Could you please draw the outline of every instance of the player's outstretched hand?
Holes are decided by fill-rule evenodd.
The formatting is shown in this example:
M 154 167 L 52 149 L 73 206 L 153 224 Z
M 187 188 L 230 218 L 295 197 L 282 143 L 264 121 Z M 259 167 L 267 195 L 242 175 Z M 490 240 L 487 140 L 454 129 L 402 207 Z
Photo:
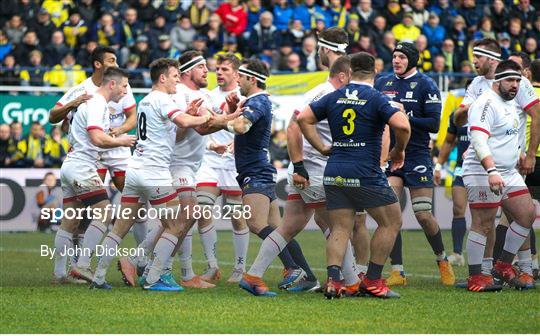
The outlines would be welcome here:
M 392 172 L 403 167 L 405 155 L 405 151 L 398 151 L 394 148 L 395 149 L 392 149 L 389 155 L 391 161 L 391 165 L 390 170 Z
M 536 161 L 536 157 L 534 156 L 528 156 L 524 154 L 523 153 L 520 157 L 519 162 L 519 170 L 522 175 L 526 175 L 531 174 L 534 170 L 535 165 Z
M 193 116 L 198 116 L 199 114 L 199 108 L 202 106 L 203 100 L 200 98 L 193 100 L 188 106 L 185 112 L 186 113 Z
M 234 111 L 236 111 L 238 107 L 238 103 L 240 102 L 240 98 L 238 96 L 235 92 L 233 92 L 228 95 L 227 95 L 225 99 L 228 106 L 228 112 L 231 113 Z
M 113 137 L 116 137 L 122 134 L 119 129 L 120 128 L 114 128 L 109 130 L 109 135 Z
M 126 135 L 126 136 L 118 138 L 117 138 L 120 142 L 121 146 L 128 147 L 130 147 L 134 145 L 137 139 L 137 136 L 133 135 Z
M 441 181 L 441 171 L 439 170 L 434 170 L 434 182 L 436 185 L 440 185 Z
M 488 176 L 488 181 L 490 186 L 490 190 L 496 194 L 496 195 L 500 195 L 505 185 L 504 181 L 500 174 L 491 174 L 489 175 Z
M 72 101 L 72 104 L 74 108 L 78 107 L 80 105 L 93 97 L 92 96 L 91 94 L 84 93 L 84 94 L 78 97 Z
M 229 146 L 224 144 L 210 143 L 208 149 L 217 153 L 221 155 L 225 153 L 227 151 L 228 147 Z

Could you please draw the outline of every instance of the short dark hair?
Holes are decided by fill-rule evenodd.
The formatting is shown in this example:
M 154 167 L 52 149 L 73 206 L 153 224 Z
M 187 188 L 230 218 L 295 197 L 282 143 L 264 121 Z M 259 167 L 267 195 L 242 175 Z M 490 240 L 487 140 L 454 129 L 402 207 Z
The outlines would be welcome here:
M 531 72 L 531 78 L 533 83 L 540 83 L 540 59 L 535 59 L 535 60 L 531 62 L 530 68 Z
M 123 78 L 127 78 L 129 77 L 129 73 L 125 70 L 118 67 L 108 67 L 105 71 L 103 77 L 102 85 L 106 84 L 112 80 L 117 80 Z
M 261 60 L 253 58 L 251 58 L 244 61 L 243 66 L 248 69 L 263 75 L 267 77 L 269 76 L 269 71 L 265 64 Z M 258 88 L 262 89 L 266 89 L 266 84 L 259 81 L 256 81 L 257 85 Z
M 164 58 L 160 58 L 158 59 L 153 61 L 150 65 L 150 75 L 152 82 L 152 83 L 156 83 L 159 79 L 159 77 L 163 74 L 167 75 L 171 66 L 172 67 L 178 68 L 179 65 L 177 61 L 172 59 Z
M 496 39 L 490 38 L 484 38 L 473 43 L 473 48 L 479 46 L 484 48 L 490 51 L 495 52 L 500 54 L 501 53 L 501 49 L 499 44 Z
M 513 52 L 508 56 L 513 56 L 521 58 L 522 62 L 522 65 L 523 69 L 527 69 L 530 68 L 531 64 L 531 60 L 528 55 L 524 52 L 519 52 L 515 51 L 517 52 Z
M 95 67 L 94 62 L 98 62 L 103 64 L 104 60 L 104 56 L 106 53 L 110 53 L 116 55 L 116 54 L 115 50 L 111 47 L 105 46 L 97 46 L 92 52 L 90 58 L 91 64 L 93 69 L 95 69 Z
M 495 72 L 495 74 L 509 70 L 513 70 L 519 72 L 521 72 L 522 68 L 517 62 L 510 60 L 503 60 L 505 61 L 501 61 L 497 66 Z
M 375 57 L 367 52 L 359 52 L 354 54 L 350 55 L 350 61 L 352 73 L 355 78 L 362 78 L 360 79 L 371 77 L 375 75 Z
M 329 28 L 324 30 L 319 34 L 319 38 L 321 38 L 327 41 L 340 44 L 348 44 L 349 41 L 347 32 L 343 29 L 338 27 L 331 27 Z
M 349 56 L 348 55 L 344 55 L 335 60 L 331 67 L 330 68 L 330 72 L 329 77 L 334 77 L 340 73 L 344 72 L 347 73 L 351 70 L 351 60 Z
M 230 62 L 233 66 L 234 70 L 237 71 L 241 64 L 241 60 L 235 55 L 232 53 L 224 53 L 226 54 L 221 54 L 217 56 L 217 64 L 220 64 L 224 62 Z

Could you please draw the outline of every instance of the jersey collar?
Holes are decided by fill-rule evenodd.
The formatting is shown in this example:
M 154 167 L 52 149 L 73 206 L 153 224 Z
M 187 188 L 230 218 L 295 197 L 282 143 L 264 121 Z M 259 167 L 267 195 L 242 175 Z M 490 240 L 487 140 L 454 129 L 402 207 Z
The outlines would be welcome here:
M 351 80 L 349 83 L 350 84 L 365 85 L 371 87 L 373 87 L 373 85 L 365 82 L 363 82 Z
M 249 99 L 259 95 L 269 95 L 269 93 L 265 91 L 261 91 L 259 92 L 258 92 L 247 97 L 246 99 Z
M 401 79 L 409 79 L 416 75 L 418 72 L 418 70 L 415 70 L 412 74 L 406 77 L 403 78 L 399 77 L 396 73 L 395 76 L 396 78 Z

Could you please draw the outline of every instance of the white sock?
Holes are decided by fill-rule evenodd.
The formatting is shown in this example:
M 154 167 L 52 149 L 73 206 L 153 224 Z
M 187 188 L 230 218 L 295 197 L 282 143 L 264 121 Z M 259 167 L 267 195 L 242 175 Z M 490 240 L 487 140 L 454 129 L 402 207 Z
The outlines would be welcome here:
M 404 268 L 403 265 L 399 264 L 394 264 L 396 265 L 391 265 L 392 272 L 393 271 L 404 272 Z
M 328 228 L 323 232 L 325 239 L 328 239 L 329 235 L 330 237 L 331 230 Z
M 103 241 L 104 255 L 99 257 L 99 261 L 95 272 L 93 281 L 99 284 L 104 284 L 105 280 L 106 273 L 109 267 L 111 262 L 115 257 L 113 253 L 107 253 L 107 251 L 115 251 L 116 247 L 120 245 L 122 241 L 122 238 L 110 231 Z
M 192 267 L 192 239 L 193 229 L 192 227 L 186 235 L 184 239 L 181 244 L 179 257 L 181 266 L 181 273 L 183 281 L 188 281 L 194 278 L 195 274 Z
M 352 243 L 348 239 L 347 246 L 343 260 L 342 269 L 342 274 L 344 278 L 344 284 L 347 286 L 355 284 L 359 281 L 358 275 L 354 265 L 356 265 L 353 253 L 352 252 Z
M 74 243 L 72 247 L 76 248 L 74 255 L 69 256 L 69 262 L 71 266 L 75 266 L 77 263 L 80 253 L 80 249 L 82 246 L 82 245 L 84 238 L 84 233 L 82 233 L 77 235 L 78 244 L 77 245 L 78 248 L 77 249 Z
M 520 225 L 514 221 L 510 225 L 507 231 L 503 250 L 510 253 L 515 255 L 523 244 L 530 232 L 530 228 L 526 228 Z
M 254 262 L 248 272 L 248 274 L 259 277 L 262 277 L 267 268 L 270 266 L 273 261 L 286 246 L 288 242 L 275 230 L 267 236 L 262 243 L 258 254 Z
M 165 263 L 164 262 L 163 269 L 163 273 L 170 272 L 172 269 L 173 264 L 174 260 L 174 258 L 173 257 L 169 257 Z
M 147 233 L 147 221 L 148 220 L 144 219 L 137 218 L 132 228 L 132 231 L 137 245 L 139 245 L 143 242 L 146 237 Z
M 154 249 L 154 256 L 153 261 L 145 281 L 149 284 L 152 284 L 158 281 L 162 273 L 163 267 L 164 265 L 170 257 L 175 247 L 178 242 L 178 238 L 171 234 L 167 233 L 163 233 L 157 243 Z
M 244 230 L 238 231 L 233 230 L 233 242 L 235 253 L 235 262 L 234 269 L 240 269 L 245 271 L 246 266 L 246 262 L 248 249 L 250 236 L 249 233 L 250 233 L 249 228 L 245 228 Z
M 468 265 L 481 265 L 482 263 L 487 237 L 482 235 L 479 233 L 473 231 L 469 231 L 469 232 L 466 244 L 466 248 L 468 256 Z
M 532 276 L 533 274 L 532 269 L 533 271 L 532 258 L 531 251 L 532 250 L 528 249 L 526 250 L 522 250 L 518 251 L 517 255 L 518 257 L 518 265 L 521 271 L 528 274 Z
M 366 265 L 356 264 L 356 268 L 358 272 L 359 273 L 363 273 L 364 275 L 368 273 L 367 272 L 368 266 Z
M 78 259 L 77 266 L 82 268 L 86 268 L 90 267 L 91 259 L 92 255 L 95 251 L 96 247 L 102 240 L 104 235 L 107 231 L 107 226 L 100 222 L 96 221 L 92 221 L 86 231 L 84 235 L 84 239 L 82 245 L 82 252 Z
M 55 277 L 59 278 L 67 276 L 66 266 L 68 258 L 65 252 L 68 248 L 72 248 L 72 234 L 60 228 L 56 233 L 54 246 L 55 245 L 54 273 Z
M 437 254 L 436 257 L 436 261 L 442 261 L 446 259 L 446 254 L 444 250 L 441 254 Z
M 218 268 L 217 258 L 216 255 L 217 233 L 214 225 L 212 224 L 199 230 L 198 230 L 206 259 L 210 268 Z
M 482 261 L 481 270 L 482 268 L 482 273 L 486 275 L 491 275 L 491 274 L 493 267 L 493 258 L 483 258 Z
M 532 268 L 535 269 L 539 269 L 539 267 L 538 256 L 535 256 L 532 260 Z
M 130 258 L 133 264 L 139 267 L 145 267 L 148 263 L 148 258 L 152 253 L 151 247 L 152 247 L 155 240 L 157 236 L 161 231 L 162 229 L 161 225 L 157 225 L 152 227 L 151 231 L 148 231 L 144 239 L 137 247 L 144 249 L 144 255 L 137 254 L 131 257 Z

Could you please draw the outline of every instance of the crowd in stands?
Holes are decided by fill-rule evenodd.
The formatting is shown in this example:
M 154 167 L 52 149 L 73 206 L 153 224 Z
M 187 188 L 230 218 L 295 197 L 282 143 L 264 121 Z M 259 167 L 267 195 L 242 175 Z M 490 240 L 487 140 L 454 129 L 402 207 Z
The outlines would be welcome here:
M 471 41 L 486 37 L 496 38 L 500 42 L 504 55 L 514 51 L 523 51 L 532 58 L 539 57 L 540 15 L 528 0 L 341 0 L 74 0 L 1 0 L 0 5 L 0 81 L 0 85 L 73 86 L 84 80 L 88 74 L 83 69 L 90 69 L 89 54 L 98 44 L 116 48 L 120 65 L 132 70 L 132 86 L 146 87 L 150 85 L 149 74 L 145 70 L 153 59 L 160 57 L 176 57 L 190 49 L 202 51 L 207 58 L 210 71 L 215 67 L 214 56 L 224 52 L 232 52 L 244 57 L 259 57 L 274 71 L 298 72 L 315 71 L 323 69 L 316 55 L 316 33 L 327 27 L 338 26 L 347 30 L 350 38 L 348 50 L 352 52 L 367 51 L 378 57 L 379 70 L 390 71 L 392 52 L 396 41 L 415 41 L 421 53 L 420 70 L 434 74 L 451 73 L 472 73 L 469 45 Z

